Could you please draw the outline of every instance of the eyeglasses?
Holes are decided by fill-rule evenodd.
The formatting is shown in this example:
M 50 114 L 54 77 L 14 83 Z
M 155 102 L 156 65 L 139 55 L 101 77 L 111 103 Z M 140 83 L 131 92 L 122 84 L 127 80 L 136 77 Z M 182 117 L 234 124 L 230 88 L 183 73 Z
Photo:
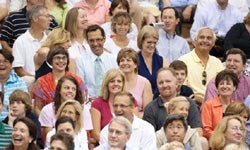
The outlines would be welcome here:
M 50 19 L 54 18 L 52 15 L 48 14 L 46 15 L 42 14 L 38 16 L 43 16 L 47 18 L 51 18 Z
M 132 105 L 126 105 L 120 104 L 122 105 L 114 104 L 113 107 L 116 108 L 120 107 L 121 109 L 126 108 Z
M 63 60 L 63 61 L 67 60 L 67 56 L 54 56 L 53 59 L 57 61 Z
M 87 41 L 91 44 L 95 43 L 95 42 L 99 43 L 103 41 L 105 39 L 103 38 L 99 38 L 95 39 L 90 39 Z
M 202 72 L 202 84 L 205 86 L 207 82 L 207 74 L 205 70 Z

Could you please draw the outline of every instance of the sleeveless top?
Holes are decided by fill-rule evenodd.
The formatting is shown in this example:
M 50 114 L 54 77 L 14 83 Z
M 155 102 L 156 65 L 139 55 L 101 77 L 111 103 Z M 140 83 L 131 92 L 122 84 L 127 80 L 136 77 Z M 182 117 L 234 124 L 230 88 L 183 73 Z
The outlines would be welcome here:
M 47 74 L 48 73 L 52 71 L 52 67 L 50 67 L 47 61 L 44 61 L 43 63 L 38 70 L 35 71 L 35 78 L 36 80 L 40 77 Z
M 135 87 L 132 87 L 134 88 L 129 90 L 129 91 L 134 97 L 138 104 L 138 107 L 140 112 L 143 111 L 143 107 L 142 102 L 143 101 L 142 97 L 146 81 L 146 78 L 141 76 L 142 75 L 137 75 L 137 79 Z
M 138 53 L 139 59 L 139 63 L 138 74 L 146 78 L 150 81 L 152 89 L 152 91 L 154 94 L 157 90 L 156 77 L 158 69 L 162 68 L 163 66 L 163 58 L 155 52 L 153 53 L 152 60 L 152 75 L 149 71 L 147 67 L 143 57 L 141 53 L 141 52 Z

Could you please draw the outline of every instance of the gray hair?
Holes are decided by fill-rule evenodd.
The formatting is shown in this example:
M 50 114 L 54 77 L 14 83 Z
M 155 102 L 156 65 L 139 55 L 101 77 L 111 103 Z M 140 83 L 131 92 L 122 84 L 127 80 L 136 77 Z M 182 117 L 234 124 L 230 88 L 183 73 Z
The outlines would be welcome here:
M 47 11 L 47 7 L 46 7 L 42 5 L 35 5 L 31 7 L 28 11 L 26 15 L 26 19 L 27 21 L 31 26 L 32 22 L 32 17 L 39 17 L 41 14 L 41 10 L 46 9 Z
M 211 30 L 211 31 L 213 35 L 212 34 L 213 38 L 213 41 L 216 41 L 216 35 L 212 29 L 210 27 L 206 26 L 207 27 L 203 27 L 199 28 L 195 34 L 195 39 L 194 37 L 195 41 L 198 37 L 201 31 L 207 29 Z
M 125 130 L 126 134 L 131 134 L 132 132 L 132 126 L 129 120 L 122 116 L 118 116 L 114 118 L 110 121 L 109 126 L 110 128 L 110 125 L 114 122 L 115 122 L 125 127 L 126 131 Z

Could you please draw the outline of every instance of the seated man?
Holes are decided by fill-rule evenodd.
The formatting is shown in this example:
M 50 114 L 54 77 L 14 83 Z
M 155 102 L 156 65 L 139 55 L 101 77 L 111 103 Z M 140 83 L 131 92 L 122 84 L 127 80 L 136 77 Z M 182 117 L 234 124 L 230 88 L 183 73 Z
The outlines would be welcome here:
M 100 145 L 93 150 L 101 150 L 115 148 L 121 149 L 125 149 L 129 150 L 134 148 L 128 148 L 130 147 L 126 145 L 127 141 L 129 140 L 132 133 L 132 126 L 128 119 L 125 118 L 121 116 L 119 116 L 114 118 L 110 121 L 110 122 L 108 126 L 108 143 L 103 143 L 105 144 Z
M 114 96 L 113 107 L 115 116 L 122 116 L 129 120 L 131 122 L 132 126 L 132 132 L 131 136 L 126 145 L 126 146 L 138 149 L 142 149 L 146 148 L 150 150 L 156 150 L 156 137 L 153 126 L 147 122 L 135 116 L 133 112 L 134 108 L 134 102 L 135 100 L 133 96 L 128 92 L 119 92 Z M 100 144 L 107 143 L 108 139 L 108 125 L 106 125 L 102 130 L 100 134 Z

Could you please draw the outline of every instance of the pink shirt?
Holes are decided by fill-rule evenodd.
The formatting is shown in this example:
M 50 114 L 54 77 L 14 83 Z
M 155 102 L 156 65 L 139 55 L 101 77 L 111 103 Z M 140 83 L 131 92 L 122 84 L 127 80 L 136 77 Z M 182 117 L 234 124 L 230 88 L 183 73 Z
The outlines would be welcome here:
M 93 24 L 101 25 L 106 22 L 105 19 L 105 17 L 109 15 L 109 9 L 111 4 L 109 0 L 99 0 L 95 8 L 93 9 L 91 9 L 88 5 L 85 0 L 81 0 L 83 1 L 78 2 L 73 6 L 76 7 L 80 7 L 84 9 L 86 11 L 89 25 L 95 25 Z

